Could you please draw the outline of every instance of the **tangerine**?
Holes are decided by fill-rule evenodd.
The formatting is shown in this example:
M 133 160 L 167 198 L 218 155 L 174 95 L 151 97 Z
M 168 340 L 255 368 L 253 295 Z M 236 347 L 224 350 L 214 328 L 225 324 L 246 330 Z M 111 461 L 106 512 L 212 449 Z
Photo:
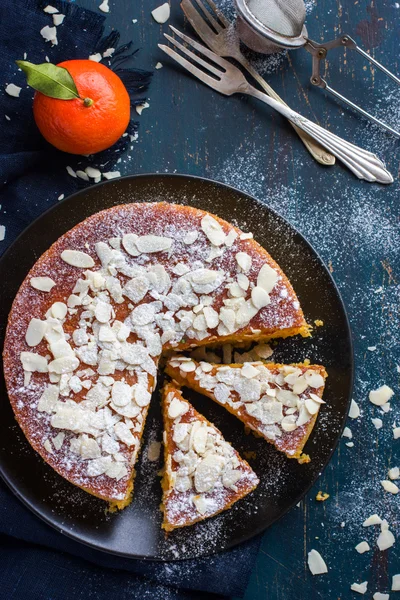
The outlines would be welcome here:
M 104 65 L 90 60 L 70 60 L 59 63 L 57 66 L 67 69 L 74 81 L 80 97 L 69 100 L 51 98 L 39 92 L 35 93 L 33 105 L 34 118 L 41 133 L 47 141 L 62 151 L 74 154 L 91 154 L 99 152 L 113 145 L 125 131 L 130 119 L 130 100 L 127 90 L 119 77 L 110 69 Z

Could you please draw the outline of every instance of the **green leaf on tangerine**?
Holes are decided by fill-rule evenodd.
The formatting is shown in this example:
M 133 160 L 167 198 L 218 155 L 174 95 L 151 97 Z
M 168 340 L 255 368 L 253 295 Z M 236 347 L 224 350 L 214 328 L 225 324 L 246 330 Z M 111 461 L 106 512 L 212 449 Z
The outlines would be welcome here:
M 16 63 L 25 73 L 27 77 L 27 82 L 31 87 L 49 97 L 66 100 L 79 98 L 79 94 L 72 77 L 67 69 L 46 62 L 38 65 L 33 64 L 27 61 L 17 60 Z

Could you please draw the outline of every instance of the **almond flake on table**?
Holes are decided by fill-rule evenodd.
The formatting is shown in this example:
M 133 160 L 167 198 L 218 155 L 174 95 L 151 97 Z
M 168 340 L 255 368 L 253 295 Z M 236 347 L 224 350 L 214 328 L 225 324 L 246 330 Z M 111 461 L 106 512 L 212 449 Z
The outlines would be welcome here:
M 102 174 L 104 178 L 108 180 L 120 177 L 121 175 L 122 174 L 118 171 L 113 171 L 111 172 L 107 172 Z
M 353 436 L 351 431 L 349 427 L 345 427 L 343 431 L 342 437 L 346 437 L 347 438 L 352 439 Z
M 400 437 L 400 427 L 393 427 L 393 435 L 394 439 L 399 439 Z
M 361 541 L 355 548 L 355 549 L 358 553 L 362 554 L 370 550 L 370 546 L 369 545 L 366 541 Z
M 369 517 L 363 522 L 363 527 L 368 527 L 374 525 L 379 525 L 382 523 L 382 519 L 376 514 L 374 514 Z
M 386 491 L 392 494 L 398 494 L 399 490 L 398 486 L 391 481 L 389 480 L 383 480 L 380 482 L 385 491 Z
M 391 590 L 394 591 L 400 591 L 400 574 L 395 574 L 392 578 L 392 585 Z
M 135 107 L 137 114 L 141 115 L 143 110 L 149 108 L 150 104 L 147 102 L 142 103 L 144 104 L 136 105 Z
M 353 583 L 351 586 L 351 590 L 359 593 L 360 594 L 365 594 L 367 590 L 368 582 L 366 581 L 360 584 L 358 583 Z
M 4 115 L 7 121 L 11 121 L 11 119 L 8 115 Z
M 64 199 L 65 195 L 64 194 L 60 194 L 57 199 L 60 201 Z
M 111 57 L 114 53 L 115 52 L 115 48 L 111 47 L 107 49 L 103 52 L 103 58 L 107 58 Z
M 56 27 L 62 24 L 65 18 L 65 15 L 63 14 L 54 14 L 53 17 L 53 23 Z
M 14 97 L 19 97 L 22 88 L 12 83 L 6 85 L 5 90 L 8 95 Z
M 352 442 L 347 442 L 345 445 L 348 447 L 352 448 L 353 446 L 354 448 L 354 443 Z
M 71 168 L 73 167 L 67 166 L 66 165 L 66 169 L 69 175 L 75 178 L 77 177 L 77 176 L 76 172 Z
M 89 180 L 88 174 L 81 170 L 77 170 L 76 173 L 77 177 L 83 180 L 88 182 Z
M 50 5 L 48 5 L 42 10 L 46 13 L 51 14 L 55 14 L 59 12 L 58 9 Z
M 5 238 L 6 227 L 4 225 L 0 225 L 0 241 L 3 241 Z
M 381 429 L 383 425 L 383 421 L 379 418 L 372 418 L 371 420 L 373 424 L 377 430 Z
M 381 406 L 388 402 L 394 394 L 393 390 L 387 385 L 383 385 L 376 390 L 372 390 L 369 394 L 369 398 L 370 402 L 377 406 Z
M 151 14 L 153 18 L 157 23 L 162 24 L 163 24 L 169 19 L 170 15 L 170 7 L 168 3 L 166 2 L 152 11 Z
M 381 526 L 381 532 L 377 540 L 377 545 L 381 552 L 393 546 L 395 542 L 395 538 L 393 534 L 389 529 L 388 522 L 384 519 L 381 523 L 380 528 Z
M 159 62 L 155 65 L 155 69 L 158 69 L 156 70 L 163 68 L 163 64 L 160 62 Z
M 360 410 L 358 404 L 353 400 L 352 399 L 349 413 L 349 417 L 353 419 L 357 419 L 360 415 Z
M 97 169 L 89 166 L 85 168 L 85 171 L 88 176 L 89 177 L 95 179 L 99 177 L 101 177 L 101 171 Z
M 376 350 L 378 348 L 375 346 L 369 346 L 367 349 L 372 352 Z
M 396 480 L 400 478 L 400 471 L 399 467 L 393 467 L 388 471 L 388 475 L 389 479 L 394 480 Z
M 99 9 L 100 10 L 105 13 L 109 13 L 110 9 L 109 8 L 109 3 L 108 5 L 109 0 L 102 0 L 104 1 L 100 4 Z
M 40 31 L 41 36 L 42 36 L 46 43 L 47 42 L 51 42 L 52 46 L 57 45 L 58 45 L 57 34 L 57 30 L 55 26 L 52 27 L 48 26 L 44 26 Z
M 89 60 L 96 62 L 100 62 L 102 60 L 102 56 L 101 53 L 97 53 L 95 54 L 89 55 Z
M 373 600 L 389 600 L 390 598 L 389 594 L 379 592 L 375 592 L 373 596 Z
M 327 573 L 328 569 L 326 564 L 319 552 L 313 549 L 308 553 L 308 565 L 312 575 L 317 575 Z

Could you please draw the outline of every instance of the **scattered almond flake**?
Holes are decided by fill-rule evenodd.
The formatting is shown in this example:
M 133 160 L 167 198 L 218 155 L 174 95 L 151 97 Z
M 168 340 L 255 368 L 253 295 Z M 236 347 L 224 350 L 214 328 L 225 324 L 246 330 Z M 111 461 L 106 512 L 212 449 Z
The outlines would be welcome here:
M 326 564 L 319 552 L 313 549 L 308 553 L 308 566 L 312 574 L 313 575 L 317 575 L 327 573 L 328 569 Z
M 34 288 L 40 291 L 49 292 L 56 284 L 52 278 L 48 277 L 32 277 L 30 280 L 30 285 Z
M 377 540 L 377 545 L 381 552 L 393 546 L 395 542 L 395 538 L 392 532 L 388 528 L 387 520 L 383 520 L 381 524 L 381 531 L 379 536 Z
M 109 0 L 102 0 L 104 1 L 100 4 L 99 9 L 100 10 L 105 13 L 109 13 L 109 3 L 108 5 Z
M 116 49 L 111 47 L 104 51 L 103 53 L 103 58 L 107 58 L 112 56 L 114 54 L 115 50 Z
M 378 348 L 375 346 L 369 346 L 367 349 L 372 352 L 376 350 Z
M 61 254 L 61 259 L 69 265 L 81 268 L 90 268 L 94 266 L 94 262 L 91 256 L 81 251 L 73 250 L 64 250 Z
M 4 225 L 0 225 L 0 241 L 3 241 L 5 239 L 6 227 Z
M 48 26 L 44 26 L 40 31 L 41 36 L 42 36 L 46 43 L 47 42 L 51 42 L 52 46 L 57 45 L 58 45 L 57 34 L 57 30 L 55 26 L 52 27 Z
M 138 22 L 138 19 L 132 19 L 132 23 L 135 24 Z
M 382 408 L 381 409 L 382 413 L 387 413 L 389 412 L 391 407 L 390 402 L 388 402 L 380 407 Z
M 355 419 L 359 418 L 360 414 L 360 410 L 358 404 L 352 399 L 350 408 L 349 413 L 349 417 L 353 419 Z
M 353 436 L 351 431 L 349 427 L 345 427 L 343 431 L 342 437 L 346 437 L 347 438 L 352 439 Z
M 149 108 L 150 104 L 147 101 L 142 104 L 138 105 L 135 106 L 135 107 L 137 114 L 141 115 L 143 110 Z
M 77 175 L 75 171 L 69 166 L 66 166 L 66 169 L 69 175 L 75 178 L 77 177 Z
M 351 590 L 357 592 L 361 594 L 365 594 L 367 590 L 368 582 L 366 581 L 360 584 L 356 583 L 353 583 L 351 586 Z
M 383 480 L 380 482 L 385 491 L 386 491 L 392 494 L 398 494 L 399 490 L 398 486 L 391 481 L 389 480 Z
M 96 179 L 96 178 L 101 177 L 101 172 L 97 169 L 89 166 L 85 168 L 85 171 L 88 176 L 88 177 Z
M 371 420 L 373 424 L 377 430 L 381 429 L 383 425 L 383 421 L 379 418 L 372 418 Z
M 347 442 L 345 445 L 350 448 L 354 447 L 354 443 L 352 442 Z
M 7 115 L 5 115 L 5 119 L 8 121 L 11 121 L 11 118 Z
M 250 267 L 251 269 L 252 260 L 251 256 L 244 252 L 238 252 L 236 255 L 236 260 L 240 268 L 245 272 L 249 271 Z M 265 286 L 259 286 L 263 288 Z
M 356 547 L 355 545 L 355 549 L 358 553 L 362 554 L 370 550 L 370 546 L 369 545 L 366 541 L 361 541 Z
M 55 14 L 59 12 L 58 9 L 50 5 L 48 5 L 42 10 L 45 12 L 49 14 Z
M 161 442 L 153 441 L 149 444 L 147 455 L 149 461 L 154 462 L 158 460 L 160 455 L 161 447 Z
M 389 594 L 379 592 L 375 592 L 373 596 L 373 600 L 389 600 L 390 598 Z
M 394 427 L 393 430 L 393 435 L 394 439 L 399 439 L 400 437 L 400 427 Z
M 389 470 L 388 475 L 391 480 L 396 480 L 400 478 L 400 471 L 399 467 L 394 467 Z
M 392 585 L 391 590 L 394 591 L 400 591 L 400 574 L 395 574 L 392 578 Z
M 157 23 L 162 24 L 163 24 L 169 19 L 170 15 L 170 7 L 168 3 L 166 2 L 152 11 L 151 14 L 153 18 Z
M 108 180 L 120 177 L 121 175 L 122 174 L 118 171 L 113 171 L 111 172 L 107 172 L 102 174 L 104 178 Z
M 63 200 L 65 196 L 64 194 L 60 194 L 58 197 L 58 201 L 59 201 Z
M 376 390 L 372 390 L 369 394 L 369 399 L 371 403 L 378 406 L 382 406 L 391 399 L 394 394 L 393 390 L 387 385 L 384 385 Z
M 101 53 L 94 53 L 96 54 L 89 55 L 89 60 L 96 62 L 100 62 L 102 60 L 102 56 Z
M 163 68 L 163 64 L 161 62 L 157 62 L 156 66 L 155 64 L 155 69 L 158 69 L 156 70 Z
M 46 331 L 47 327 L 46 322 L 36 318 L 32 318 L 29 323 L 26 333 L 25 338 L 26 342 L 29 347 L 34 347 L 38 345 L 42 340 Z
M 52 18 L 53 18 L 53 23 L 56 27 L 62 24 L 65 18 L 65 15 L 63 14 L 54 14 Z
M 239 237 L 239 239 L 243 241 L 243 240 L 252 239 L 253 239 L 253 234 L 250 232 L 246 233 L 241 233 Z
M 363 522 L 363 527 L 368 527 L 374 525 L 379 525 L 382 523 L 382 519 L 376 514 L 374 514 L 369 517 Z
M 7 94 L 13 97 L 19 97 L 22 88 L 12 83 L 6 85 L 5 90 Z
M 77 170 L 76 172 L 76 176 L 81 179 L 88 182 L 89 180 L 88 174 L 81 170 Z

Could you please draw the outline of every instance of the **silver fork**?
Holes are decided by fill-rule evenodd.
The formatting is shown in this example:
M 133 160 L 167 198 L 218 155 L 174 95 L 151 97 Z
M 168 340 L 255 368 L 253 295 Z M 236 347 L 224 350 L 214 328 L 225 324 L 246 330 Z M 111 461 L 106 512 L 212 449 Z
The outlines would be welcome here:
M 244 93 L 259 99 L 274 109 L 311 136 L 345 164 L 357 177 L 368 181 L 388 184 L 394 182 L 391 174 L 386 170 L 384 165 L 374 154 L 355 146 L 305 118 L 291 109 L 251 86 L 239 69 L 232 64 L 179 31 L 175 27 L 170 26 L 174 33 L 181 38 L 190 46 L 196 50 L 198 54 L 194 53 L 176 39 L 165 33 L 163 34 L 172 44 L 193 61 L 192 63 L 170 47 L 160 44 L 158 45 L 163 51 L 203 82 L 220 93 L 229 96 L 236 93 Z M 193 62 L 199 64 L 204 70 L 195 66 Z M 201 57 L 206 57 L 210 62 Z
M 212 0 L 205 0 L 207 6 L 200 0 L 194 0 L 204 15 L 204 19 L 191 0 L 182 0 L 181 7 L 190 24 L 205 44 L 216 54 L 221 57 L 232 58 L 241 64 L 257 82 L 267 94 L 276 100 L 286 105 L 282 99 L 257 72 L 243 54 L 240 48 L 240 41 L 234 24 L 229 21 Z M 291 123 L 309 152 L 321 164 L 326 166 L 335 164 L 335 157 L 329 153 L 309 135 L 293 123 Z

